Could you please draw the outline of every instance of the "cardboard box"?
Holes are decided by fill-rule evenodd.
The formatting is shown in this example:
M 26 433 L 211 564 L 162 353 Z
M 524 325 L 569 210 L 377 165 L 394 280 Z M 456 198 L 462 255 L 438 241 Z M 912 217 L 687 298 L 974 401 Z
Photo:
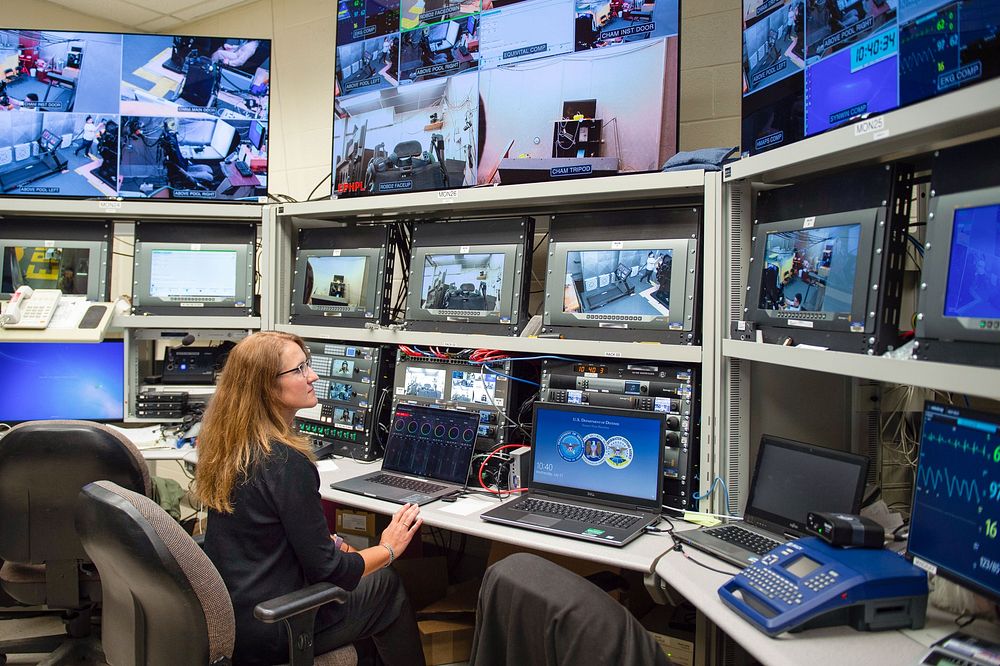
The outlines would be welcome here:
M 475 611 L 481 580 L 473 580 L 448 588 L 447 562 L 445 556 L 397 560 L 393 565 L 401 579 L 416 613 L 426 663 L 430 666 L 468 661 L 470 655 L 475 623 Z
M 340 535 L 352 534 L 360 536 L 375 537 L 375 514 L 371 512 L 343 507 L 337 507 L 336 512 L 336 533 Z

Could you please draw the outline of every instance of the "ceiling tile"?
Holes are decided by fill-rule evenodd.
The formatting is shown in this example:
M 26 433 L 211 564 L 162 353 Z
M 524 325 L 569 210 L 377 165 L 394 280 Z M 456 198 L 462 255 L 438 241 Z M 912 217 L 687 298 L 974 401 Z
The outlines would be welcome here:
M 124 0 L 131 4 L 149 9 L 162 14 L 174 14 L 180 10 L 189 8 L 200 4 L 200 0 Z M 72 3 L 72 0 L 67 1 Z
M 146 32 L 157 33 L 168 32 L 176 26 L 180 25 L 182 21 L 172 16 L 162 16 L 151 21 L 136 26 L 137 29 Z
M 77 12 L 108 20 L 130 27 L 135 27 L 142 23 L 148 22 L 161 16 L 161 12 L 120 0 L 74 0 L 70 1 L 61 1 L 57 3 Z M 155 4 L 147 0 L 140 0 L 150 5 Z
M 220 11 L 233 6 L 241 4 L 249 4 L 248 0 L 206 0 L 188 8 L 173 12 L 173 15 L 185 21 L 192 21 Z

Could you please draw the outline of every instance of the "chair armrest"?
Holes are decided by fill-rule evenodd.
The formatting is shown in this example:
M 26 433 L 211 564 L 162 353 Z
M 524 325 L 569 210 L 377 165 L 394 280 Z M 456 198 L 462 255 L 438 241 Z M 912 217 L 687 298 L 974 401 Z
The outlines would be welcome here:
M 316 608 L 331 602 L 344 603 L 348 595 L 347 591 L 331 583 L 324 582 L 314 584 L 296 591 L 257 604 L 254 609 L 254 617 L 265 623 L 274 623 Z

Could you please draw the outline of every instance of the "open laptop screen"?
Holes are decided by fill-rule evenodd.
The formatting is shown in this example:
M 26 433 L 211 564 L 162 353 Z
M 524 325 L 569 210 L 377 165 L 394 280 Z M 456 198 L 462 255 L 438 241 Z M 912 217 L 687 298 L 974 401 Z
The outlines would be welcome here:
M 780 531 L 790 531 L 804 534 L 807 514 L 812 511 L 823 512 L 858 513 L 867 471 L 867 459 L 860 456 L 763 434 L 744 518 L 751 522 Z
M 616 409 L 535 403 L 531 487 L 591 499 L 605 499 L 659 510 L 661 503 L 663 442 L 665 429 L 665 415 L 651 412 L 646 414 Z
M 478 412 L 466 412 L 400 404 L 395 409 L 383 462 L 383 469 L 455 483 L 466 483 L 473 453 L 480 416 Z

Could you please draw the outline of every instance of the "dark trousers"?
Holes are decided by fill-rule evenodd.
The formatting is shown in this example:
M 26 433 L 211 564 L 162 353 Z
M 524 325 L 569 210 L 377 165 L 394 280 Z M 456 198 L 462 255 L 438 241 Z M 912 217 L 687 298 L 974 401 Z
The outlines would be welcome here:
M 93 140 L 81 140 L 80 144 L 74 152 L 75 155 L 78 155 L 82 153 L 89 153 L 91 149 L 93 144 Z
M 425 662 L 414 613 L 398 576 L 394 570 L 389 568 L 380 570 L 362 578 L 357 588 L 350 592 L 345 604 L 346 612 L 345 619 L 336 625 L 318 632 L 314 637 L 315 651 L 317 655 L 358 640 L 370 637 L 374 643 L 381 661 L 386 666 L 424 666 Z

